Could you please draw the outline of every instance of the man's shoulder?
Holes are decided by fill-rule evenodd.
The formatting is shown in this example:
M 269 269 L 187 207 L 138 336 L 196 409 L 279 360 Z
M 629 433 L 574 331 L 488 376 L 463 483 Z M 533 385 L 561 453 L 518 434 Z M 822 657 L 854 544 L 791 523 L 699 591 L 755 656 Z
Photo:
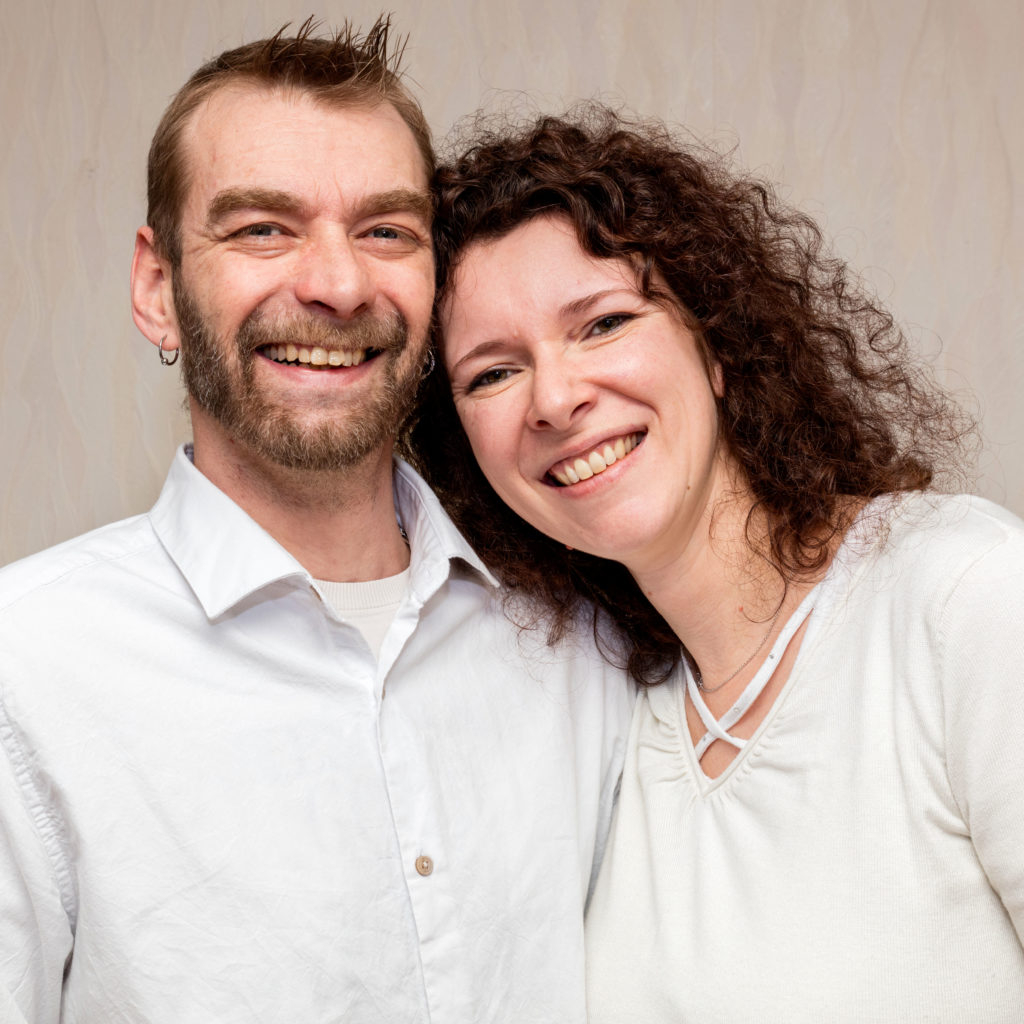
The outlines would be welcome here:
M 140 514 L 98 528 L 0 568 L 0 612 L 36 593 L 53 588 L 81 585 L 88 587 L 90 578 L 113 564 L 144 554 L 159 544 L 147 514 Z

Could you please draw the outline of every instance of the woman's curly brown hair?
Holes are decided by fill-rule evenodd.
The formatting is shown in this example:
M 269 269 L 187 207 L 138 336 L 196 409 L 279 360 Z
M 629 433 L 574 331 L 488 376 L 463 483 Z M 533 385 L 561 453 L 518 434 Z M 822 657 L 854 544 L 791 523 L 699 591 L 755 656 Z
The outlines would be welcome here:
M 723 158 L 698 145 L 681 143 L 660 123 L 632 123 L 603 107 L 591 106 L 562 118 L 546 117 L 515 131 L 478 129 L 474 144 L 435 175 L 438 308 L 446 301 L 460 257 L 471 243 L 500 237 L 537 215 L 556 213 L 571 221 L 583 250 L 596 257 L 625 260 L 635 268 L 639 289 L 649 298 L 677 303 L 704 343 L 706 358 L 721 366 L 725 396 L 719 400 L 721 440 L 744 473 L 756 503 L 747 520 L 749 540 L 754 521 L 768 523 L 768 549 L 759 551 L 787 581 L 820 569 L 829 558 L 830 542 L 847 527 L 853 500 L 931 486 L 937 471 L 954 468 L 969 422 L 915 360 L 891 315 L 865 295 L 842 262 L 826 253 L 819 229 L 809 217 L 780 203 L 769 184 L 733 173 Z M 592 608 L 595 635 L 606 654 L 624 663 L 641 684 L 661 682 L 681 657 L 679 641 L 621 564 L 567 550 L 526 524 L 500 501 L 482 475 L 459 423 L 445 374 L 440 368 L 425 381 L 420 415 L 404 434 L 404 449 L 441 497 L 457 525 L 514 594 L 525 594 L 543 611 L 553 640 L 563 634 L 581 610 Z

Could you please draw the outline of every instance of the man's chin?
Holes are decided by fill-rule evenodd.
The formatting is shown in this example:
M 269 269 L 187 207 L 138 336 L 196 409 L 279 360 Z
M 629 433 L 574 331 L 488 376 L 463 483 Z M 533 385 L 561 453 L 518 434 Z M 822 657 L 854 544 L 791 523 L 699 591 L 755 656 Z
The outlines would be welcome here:
M 258 458 L 282 468 L 296 471 L 327 472 L 349 469 L 390 451 L 393 441 L 392 436 L 370 431 L 340 429 L 338 423 L 312 428 L 264 421 L 249 425 L 250 430 L 237 425 L 234 431 L 235 440 Z

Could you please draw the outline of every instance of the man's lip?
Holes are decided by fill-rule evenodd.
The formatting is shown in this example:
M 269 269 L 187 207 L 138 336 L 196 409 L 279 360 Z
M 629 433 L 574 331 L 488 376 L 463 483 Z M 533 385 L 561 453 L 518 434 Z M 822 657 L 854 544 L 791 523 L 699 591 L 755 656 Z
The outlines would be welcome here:
M 264 344 L 255 351 L 271 361 L 284 365 L 318 368 L 341 368 L 357 366 L 377 356 L 381 350 L 372 348 L 351 349 L 329 348 L 324 346 L 302 345 L 291 343 Z
M 621 433 L 609 435 L 600 441 L 579 449 L 574 453 L 552 464 L 544 475 L 545 481 L 561 487 L 572 486 L 582 481 L 603 473 L 606 469 L 625 458 L 642 442 L 646 435 L 646 430 L 629 430 Z

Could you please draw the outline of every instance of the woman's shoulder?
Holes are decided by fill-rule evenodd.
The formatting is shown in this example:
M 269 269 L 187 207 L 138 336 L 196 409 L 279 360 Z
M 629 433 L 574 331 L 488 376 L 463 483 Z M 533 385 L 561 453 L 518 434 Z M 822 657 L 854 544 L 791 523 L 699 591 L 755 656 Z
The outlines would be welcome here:
M 888 541 L 895 547 L 911 544 L 918 539 L 952 557 L 960 556 L 971 560 L 995 548 L 1020 549 L 1024 542 L 1024 522 L 1011 511 L 987 499 L 971 494 L 945 494 L 925 491 L 906 493 L 890 497 L 887 510 Z
M 951 495 L 925 491 L 888 495 L 875 500 L 865 507 L 845 544 L 847 560 L 875 567 L 871 574 L 877 579 L 879 570 L 919 596 L 941 601 L 963 585 L 984 587 L 987 583 L 1004 585 L 1016 579 L 1024 583 L 1024 522 L 1009 510 L 985 498 L 968 494 Z
M 868 503 L 860 513 L 847 538 L 846 546 L 862 553 L 871 549 L 898 555 L 905 550 L 917 550 L 922 545 L 945 551 L 950 556 L 961 554 L 969 558 L 997 546 L 1008 545 L 1012 547 L 1024 543 L 1024 521 L 1009 510 L 987 499 L 971 494 L 947 494 L 929 491 L 915 491 L 884 495 Z

